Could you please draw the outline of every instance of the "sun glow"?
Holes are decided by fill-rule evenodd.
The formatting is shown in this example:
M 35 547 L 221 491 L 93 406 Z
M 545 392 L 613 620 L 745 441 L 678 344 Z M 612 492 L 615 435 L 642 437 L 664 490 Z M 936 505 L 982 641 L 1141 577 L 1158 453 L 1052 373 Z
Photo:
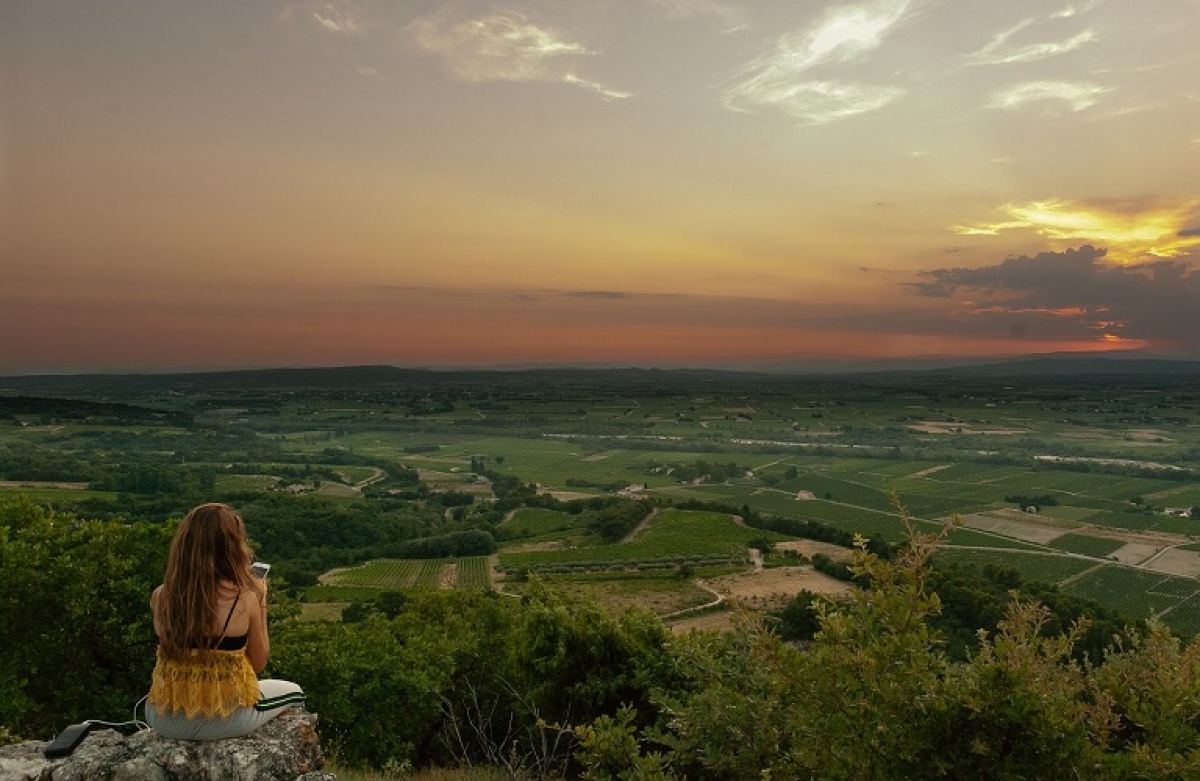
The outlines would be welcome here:
M 1053 241 L 1094 243 L 1107 249 L 1109 259 L 1124 263 L 1177 257 L 1189 248 L 1200 246 L 1200 238 L 1186 229 L 1200 202 L 1192 201 L 1165 206 L 1123 208 L 1056 200 L 1048 200 L 1006 205 L 1001 208 L 1011 219 L 993 223 L 955 227 L 955 232 L 961 235 L 995 235 L 1006 230 L 1029 229 Z

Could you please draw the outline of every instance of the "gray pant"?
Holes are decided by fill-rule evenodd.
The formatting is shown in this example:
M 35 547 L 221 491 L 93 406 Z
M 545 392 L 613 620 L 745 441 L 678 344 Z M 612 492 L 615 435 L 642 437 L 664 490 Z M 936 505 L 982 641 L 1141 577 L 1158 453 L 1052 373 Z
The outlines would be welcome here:
M 160 714 L 154 706 L 147 704 L 145 720 L 154 730 L 165 737 L 175 739 L 207 741 L 244 736 L 271 720 L 285 708 L 291 705 L 304 704 L 304 694 L 297 684 L 285 680 L 264 679 L 259 681 L 261 699 L 253 706 L 239 708 L 225 718 L 191 718 L 169 712 Z

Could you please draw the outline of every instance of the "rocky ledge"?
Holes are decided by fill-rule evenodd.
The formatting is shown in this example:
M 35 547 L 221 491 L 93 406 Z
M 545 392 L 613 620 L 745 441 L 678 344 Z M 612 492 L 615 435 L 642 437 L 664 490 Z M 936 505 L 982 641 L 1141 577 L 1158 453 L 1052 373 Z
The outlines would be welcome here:
M 249 736 L 210 742 L 181 741 L 164 738 L 149 730 L 126 736 L 114 730 L 97 728 L 90 733 L 70 757 L 49 760 L 43 756 L 44 742 L 30 741 L 0 748 L 0 781 L 184 781 L 334 781 L 334 776 L 323 772 L 324 758 L 316 730 L 317 716 L 300 708 L 291 708 Z

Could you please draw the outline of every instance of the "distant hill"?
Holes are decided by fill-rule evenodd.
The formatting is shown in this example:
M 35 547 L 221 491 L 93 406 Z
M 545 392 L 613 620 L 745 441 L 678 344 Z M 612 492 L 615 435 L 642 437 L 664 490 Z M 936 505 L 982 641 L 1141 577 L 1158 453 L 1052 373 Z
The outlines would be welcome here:
M 82 391 L 101 398 L 105 393 L 222 391 L 245 389 L 341 389 L 395 385 L 411 387 L 504 382 L 606 385 L 634 385 L 656 383 L 698 383 L 767 377 L 817 377 L 828 378 L 952 376 L 967 378 L 1044 377 L 1200 377 L 1200 360 L 1165 358 L 1126 352 L 1122 353 L 1064 353 L 1030 356 L 1000 361 L 938 358 L 863 362 L 776 362 L 751 368 L 629 368 L 558 366 L 441 369 L 383 366 L 281 368 L 157 374 L 134 373 L 0 376 L 0 394 L 30 393 L 65 394 Z
M 920 373 L 939 374 L 948 374 L 971 377 L 1098 376 L 1113 377 L 1118 376 L 1153 376 L 1176 375 L 1200 376 L 1200 361 L 1143 357 L 1112 357 L 1100 355 L 1064 353 L 1017 359 L 1002 362 L 977 364 L 925 370 Z
M 436 388 L 458 385 L 498 385 L 510 382 L 535 388 L 540 384 L 556 387 L 573 384 L 602 388 L 608 386 L 625 388 L 673 383 L 699 383 L 761 377 L 760 373 L 711 369 L 593 368 L 473 369 L 435 369 L 382 366 L 356 366 L 319 368 L 279 368 L 190 373 L 34 375 L 0 377 L 0 394 L 86 395 L 98 399 L 132 393 L 184 393 L 245 391 L 310 390 L 341 391 L 363 388 L 403 387 L 407 389 Z

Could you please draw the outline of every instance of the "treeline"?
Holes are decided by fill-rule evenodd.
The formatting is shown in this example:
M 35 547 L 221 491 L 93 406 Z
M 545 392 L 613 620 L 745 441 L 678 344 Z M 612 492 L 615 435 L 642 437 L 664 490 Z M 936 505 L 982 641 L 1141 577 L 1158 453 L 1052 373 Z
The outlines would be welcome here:
M 404 558 L 402 552 L 411 540 L 444 533 L 447 525 L 439 510 L 417 503 L 398 500 L 340 500 L 317 495 L 297 496 L 276 494 L 247 494 L 236 497 L 235 505 L 247 521 L 249 531 L 261 557 L 273 563 L 293 586 L 311 585 L 319 575 L 330 569 L 374 558 Z
M 177 441 L 178 435 L 165 442 L 158 433 L 121 432 L 111 445 L 118 453 L 89 440 L 83 451 L 68 447 L 72 442 L 53 442 L 51 447 L 20 441 L 9 442 L 0 447 L 0 479 L 10 480 L 87 482 L 92 490 L 133 493 L 143 495 L 188 494 L 211 491 L 219 474 L 271 474 L 284 479 L 323 479 L 339 482 L 344 480 L 334 467 L 341 465 L 376 466 L 375 459 L 361 457 L 340 448 L 326 448 L 321 454 L 304 456 L 280 453 L 270 441 L 257 440 L 252 448 L 239 438 L 228 438 L 222 435 Z M 389 463 L 384 467 L 390 482 L 399 485 L 413 485 L 420 481 L 417 472 L 401 463 Z M 71 438 L 92 439 L 75 432 Z M 176 451 L 164 459 L 163 451 Z
M 870 585 L 864 581 L 845 563 L 835 560 L 823 553 L 817 553 L 812 556 L 812 565 L 815 570 L 835 579 L 856 584 L 865 587 Z
M 1036 468 L 1098 474 L 1157 479 L 1179 482 L 1188 482 L 1196 480 L 1199 474 L 1193 467 L 1151 466 L 1134 463 L 1119 463 L 1119 457 L 1107 460 L 1081 457 L 1056 460 L 1048 464 L 1041 461 L 1035 462 Z M 1176 460 L 1185 463 L 1194 463 L 1195 447 L 1192 452 L 1186 453 Z M 1155 456 L 1161 461 L 1171 460 L 1164 454 Z
M 176 410 L 164 410 L 114 402 L 98 402 L 69 399 L 22 396 L 0 396 L 0 420 L 8 419 L 15 422 L 21 418 L 32 418 L 31 422 L 38 425 L 50 425 L 66 423 L 102 425 L 123 424 L 174 426 L 189 427 L 195 420 L 190 413 Z
M 704 459 L 697 459 L 691 462 L 678 462 L 662 463 L 652 460 L 645 462 L 644 471 L 650 474 L 668 474 L 674 479 L 680 482 L 690 482 L 700 479 L 706 479 L 719 482 L 729 479 L 741 478 L 753 471 L 749 467 L 732 462 L 721 463 Z
M 1082 627 L 1075 638 L 1071 653 L 1077 661 L 1102 659 L 1115 637 L 1145 630 L 1144 623 L 1131 620 L 1093 600 L 1066 594 L 1050 583 L 1024 579 L 1015 568 L 988 563 L 979 571 L 939 562 L 935 556 L 929 579 L 930 587 L 940 595 L 941 611 L 931 622 L 943 635 L 946 650 L 956 659 L 965 659 L 980 649 L 979 629 L 992 634 L 998 631 L 1006 610 L 1013 597 L 1043 605 L 1047 609 L 1041 631 L 1047 637 L 1067 635 L 1076 624 Z
M 568 477 L 565 481 L 566 487 L 581 488 L 593 488 L 608 492 L 615 492 L 629 484 L 624 481 L 595 481 L 573 477 Z
M 496 551 L 496 542 L 492 535 L 482 530 L 472 529 L 450 532 L 445 534 L 408 540 L 400 544 L 397 548 L 396 557 L 408 559 L 430 559 L 464 557 L 483 555 L 489 555 Z
M 1035 507 L 1051 506 L 1055 506 L 1059 503 L 1054 496 L 1049 494 L 1030 496 L 1018 494 L 1004 496 L 1004 501 L 1016 504 L 1020 507 L 1037 506 Z
M 988 563 L 979 571 L 938 562 L 935 556 L 926 578 L 929 588 L 940 596 L 938 610 L 930 614 L 927 623 L 941 634 L 941 647 L 951 659 L 964 662 L 980 652 L 982 645 L 980 631 L 994 636 L 1000 629 L 1013 598 L 1041 604 L 1046 610 L 1040 632 L 1047 637 L 1064 637 L 1079 625 L 1071 650 L 1071 657 L 1078 662 L 1102 659 L 1115 638 L 1146 631 L 1145 623 L 1132 621 L 1092 600 L 1062 593 L 1054 584 L 1025 580 L 1015 568 Z M 811 642 L 820 627 L 819 615 L 822 609 L 836 609 L 836 602 L 826 597 L 803 590 L 783 608 L 772 612 L 775 628 L 785 640 Z M 830 576 L 868 588 L 872 585 L 846 564 L 817 553 L 813 558 L 814 568 Z
M 616 500 L 585 509 L 580 515 L 580 520 L 587 529 L 598 536 L 605 542 L 613 543 L 618 541 L 634 530 L 642 519 L 649 515 L 653 508 L 652 503 L 640 501 Z

